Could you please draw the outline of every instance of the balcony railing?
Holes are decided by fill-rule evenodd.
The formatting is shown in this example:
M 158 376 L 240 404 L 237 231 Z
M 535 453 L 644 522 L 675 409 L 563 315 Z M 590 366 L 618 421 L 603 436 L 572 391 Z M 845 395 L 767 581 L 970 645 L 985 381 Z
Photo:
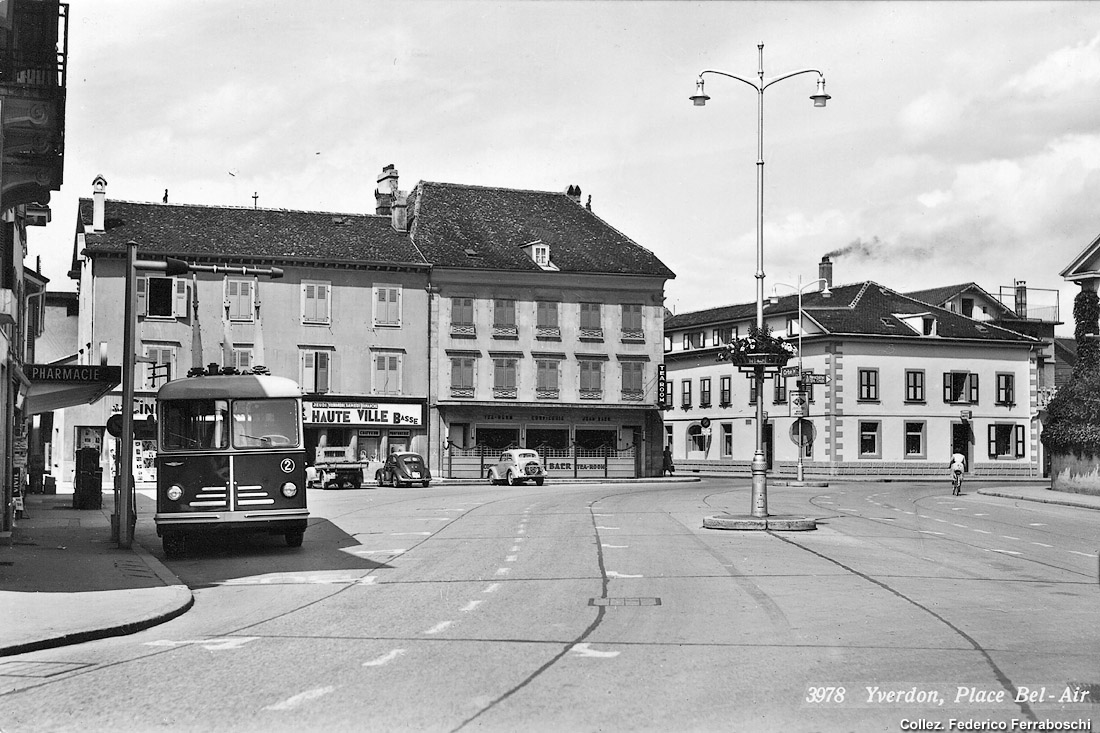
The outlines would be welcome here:
M 452 386 L 450 390 L 450 394 L 452 398 L 473 398 L 475 395 L 475 391 L 473 387 L 460 387 Z
M 601 400 L 603 395 L 602 389 L 591 389 L 581 388 L 579 395 L 581 400 Z
M 476 327 L 474 324 L 458 323 L 452 323 L 450 327 L 450 333 L 452 336 L 465 337 L 472 337 L 476 336 Z
M 536 326 L 535 337 L 543 339 L 560 339 L 561 337 L 560 327 L 556 326 Z
M 516 399 L 518 395 L 516 388 L 493 388 L 493 397 L 496 399 Z

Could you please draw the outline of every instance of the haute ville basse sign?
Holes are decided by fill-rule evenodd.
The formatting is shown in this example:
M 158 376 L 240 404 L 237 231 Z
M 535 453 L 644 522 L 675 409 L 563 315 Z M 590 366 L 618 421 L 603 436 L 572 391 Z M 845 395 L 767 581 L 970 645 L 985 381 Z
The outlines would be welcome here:
M 423 425 L 423 409 L 421 405 L 404 403 L 343 402 L 305 401 L 305 423 L 336 425 L 368 425 L 419 426 Z

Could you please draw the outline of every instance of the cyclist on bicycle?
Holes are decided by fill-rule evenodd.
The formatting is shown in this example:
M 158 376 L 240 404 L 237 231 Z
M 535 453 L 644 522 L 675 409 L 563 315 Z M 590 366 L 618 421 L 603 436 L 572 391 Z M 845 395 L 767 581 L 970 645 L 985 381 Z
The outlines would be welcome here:
M 953 482 L 953 495 L 959 495 L 961 488 L 962 475 L 965 470 L 966 464 L 965 456 L 957 452 L 952 454 L 949 469 L 951 473 Z

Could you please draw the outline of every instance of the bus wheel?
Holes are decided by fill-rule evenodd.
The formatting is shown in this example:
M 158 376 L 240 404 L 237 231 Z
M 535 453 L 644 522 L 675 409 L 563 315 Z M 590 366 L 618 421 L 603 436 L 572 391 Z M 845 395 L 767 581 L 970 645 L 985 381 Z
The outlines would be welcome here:
M 285 540 L 288 547 L 296 548 L 302 546 L 304 537 L 304 531 L 289 531 L 285 533 Z
M 162 546 L 166 556 L 170 559 L 174 559 L 182 557 L 186 552 L 186 536 L 183 532 L 177 531 L 166 531 L 163 536 L 162 541 Z

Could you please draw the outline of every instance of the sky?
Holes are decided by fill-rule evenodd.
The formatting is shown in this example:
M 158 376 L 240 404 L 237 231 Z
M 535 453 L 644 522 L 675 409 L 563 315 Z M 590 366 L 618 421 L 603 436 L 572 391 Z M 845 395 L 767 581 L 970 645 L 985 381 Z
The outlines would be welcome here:
M 707 75 L 705 108 L 689 102 L 700 70 L 715 69 L 756 81 L 762 43 L 765 81 L 805 67 L 823 71 L 831 100 L 823 110 L 812 105 L 817 75 L 807 73 L 777 82 L 763 93 L 765 292 L 814 281 L 821 256 L 832 253 L 835 284 L 872 280 L 902 292 L 974 281 L 994 295 L 1023 279 L 1039 298 L 1060 298 L 1063 335 L 1072 335 L 1072 300 L 1078 291 L 1058 275 L 1100 232 L 1100 2 L 797 2 L 516 1 L 198 0 L 70 0 L 65 186 L 51 198 L 52 224 L 30 231 L 30 263 L 39 258 L 52 290 L 76 290 L 69 277 L 78 197 L 90 197 L 96 174 L 107 178 L 107 199 L 159 202 L 167 188 L 172 203 L 373 213 L 376 179 L 384 165 L 395 164 L 403 191 L 422 180 L 559 192 L 578 184 L 597 216 L 656 254 L 677 276 L 666 284 L 666 307 L 680 313 L 756 299 L 758 94 L 741 81 Z

